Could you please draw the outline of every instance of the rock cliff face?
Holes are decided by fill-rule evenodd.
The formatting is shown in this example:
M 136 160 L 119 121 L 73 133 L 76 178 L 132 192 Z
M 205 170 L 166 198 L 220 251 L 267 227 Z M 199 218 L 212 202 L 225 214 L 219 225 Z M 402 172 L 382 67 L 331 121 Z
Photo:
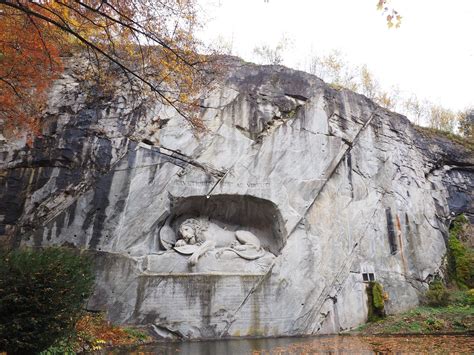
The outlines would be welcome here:
M 366 279 L 374 279 L 383 285 L 389 296 L 385 309 L 392 314 L 416 305 L 429 280 L 443 271 L 448 226 L 453 214 L 465 213 L 473 220 L 474 160 L 472 152 L 441 137 L 430 137 L 416 130 L 405 117 L 379 107 L 365 97 L 346 90 L 336 91 L 314 76 L 278 66 L 259 66 L 234 62 L 227 78 L 203 101 L 200 115 L 208 130 L 196 133 L 173 109 L 148 98 L 139 100 L 126 89 L 106 95 L 92 84 L 76 78 L 72 62 L 52 90 L 43 133 L 29 148 L 21 140 L 2 142 L 0 242 L 16 245 L 68 245 L 90 250 L 96 262 L 97 284 L 88 308 L 106 311 L 112 321 L 131 324 L 149 324 L 161 337 L 204 338 L 232 336 L 271 336 L 338 332 L 362 324 L 367 317 Z

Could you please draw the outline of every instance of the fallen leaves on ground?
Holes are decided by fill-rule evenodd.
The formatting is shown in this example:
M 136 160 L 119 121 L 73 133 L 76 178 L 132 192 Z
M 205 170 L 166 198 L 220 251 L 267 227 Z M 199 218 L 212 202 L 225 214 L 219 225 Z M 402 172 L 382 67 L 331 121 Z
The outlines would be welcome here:
M 438 336 L 428 335 L 426 336 L 338 336 L 333 336 L 314 338 L 268 349 L 264 349 L 254 350 L 252 355 L 264 355 L 303 354 L 326 353 L 335 351 L 339 353 L 396 353 L 400 352 L 405 353 L 472 353 L 474 350 L 474 338 L 471 336 Z
M 116 346 L 131 345 L 151 340 L 149 336 L 137 330 L 130 328 L 126 328 L 119 326 L 115 326 L 105 319 L 103 314 L 86 313 L 78 322 L 76 325 L 77 338 L 78 348 L 85 350 L 99 350 L 104 347 L 109 346 Z

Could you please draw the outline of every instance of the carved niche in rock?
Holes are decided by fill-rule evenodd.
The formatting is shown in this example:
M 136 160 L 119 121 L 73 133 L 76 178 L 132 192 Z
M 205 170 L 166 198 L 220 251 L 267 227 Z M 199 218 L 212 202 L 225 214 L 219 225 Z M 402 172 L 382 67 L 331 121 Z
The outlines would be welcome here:
M 197 196 L 179 199 L 172 204 L 172 214 L 160 231 L 160 245 L 166 250 L 167 258 L 171 258 L 170 253 L 188 256 L 188 267 L 197 267 L 202 271 L 230 271 L 234 265 L 237 269 L 245 263 L 244 270 L 259 271 L 266 269 L 284 244 L 281 216 L 273 203 L 249 196 L 219 195 L 208 198 Z

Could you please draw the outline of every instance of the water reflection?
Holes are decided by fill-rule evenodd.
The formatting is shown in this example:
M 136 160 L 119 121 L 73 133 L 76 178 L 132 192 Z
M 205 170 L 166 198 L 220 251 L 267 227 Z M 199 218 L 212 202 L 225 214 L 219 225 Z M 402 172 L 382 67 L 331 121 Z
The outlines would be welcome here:
M 193 342 L 167 343 L 161 343 L 143 346 L 131 349 L 116 350 L 107 352 L 109 354 L 159 354 L 202 355 L 225 354 L 245 354 L 258 355 L 277 354 L 281 355 L 292 354 L 368 354 L 391 353 L 432 353 L 436 354 L 457 353 L 473 354 L 474 350 L 474 338 L 467 336 L 398 336 L 376 337 L 342 336 L 319 336 L 321 337 L 289 338 L 276 338 L 229 340 Z

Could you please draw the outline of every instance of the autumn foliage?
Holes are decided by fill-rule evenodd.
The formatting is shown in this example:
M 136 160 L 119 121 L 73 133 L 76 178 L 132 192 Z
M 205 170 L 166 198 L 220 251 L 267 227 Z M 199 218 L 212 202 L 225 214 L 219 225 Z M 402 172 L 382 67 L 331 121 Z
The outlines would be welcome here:
M 196 94 L 205 83 L 202 66 L 206 58 L 197 52 L 204 50 L 194 35 L 198 24 L 195 0 L 140 0 L 122 1 L 118 0 L 102 1 L 95 0 L 33 1 L 16 1 L 0 0 L 0 101 L 0 119 L 5 125 L 21 129 L 27 127 L 31 130 L 38 130 L 41 112 L 46 103 L 48 89 L 61 71 L 66 57 L 78 52 L 88 59 L 90 76 L 100 82 L 111 81 L 103 67 L 112 64 L 128 78 L 131 86 L 137 82 L 164 102 L 175 107 L 178 112 L 189 118 L 189 108 L 196 105 Z
M 474 341 L 472 337 L 464 337 L 444 335 L 442 336 L 392 336 L 388 337 L 372 336 L 364 336 L 360 337 L 347 335 L 333 335 L 322 337 L 312 337 L 294 340 L 282 345 L 254 350 L 251 355 L 284 354 L 331 354 L 335 353 L 350 354 L 428 354 L 433 353 L 435 354 L 446 353 L 467 354 L 472 352 Z
M 118 346 L 139 344 L 151 340 L 149 336 L 142 332 L 132 328 L 128 328 L 114 325 L 106 320 L 104 314 L 100 313 L 88 313 L 86 311 L 76 324 L 75 331 L 76 336 L 71 342 L 75 351 L 79 352 L 84 351 L 98 350 L 101 348 L 109 346 Z
M 388 28 L 394 28 L 392 27 L 398 28 L 400 27 L 402 19 L 402 17 L 396 9 L 391 6 L 391 0 L 378 0 L 377 6 L 377 10 L 382 11 L 386 18 Z
M 42 110 L 46 97 L 47 90 L 52 81 L 61 69 L 61 62 L 59 58 L 58 39 L 54 30 L 51 25 L 37 20 L 12 9 L 1 9 L 0 16 L 0 68 L 0 118 L 4 121 L 8 128 L 14 129 L 20 126 L 25 126 L 34 131 L 38 131 L 38 113 Z

